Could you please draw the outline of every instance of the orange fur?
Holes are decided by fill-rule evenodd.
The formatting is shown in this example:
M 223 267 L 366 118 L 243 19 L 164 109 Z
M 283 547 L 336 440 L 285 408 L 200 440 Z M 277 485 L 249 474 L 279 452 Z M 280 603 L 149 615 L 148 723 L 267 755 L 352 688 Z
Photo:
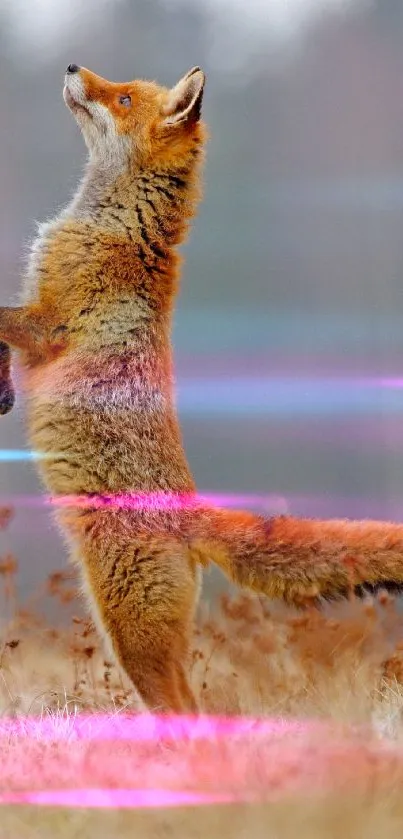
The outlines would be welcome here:
M 44 483 L 59 504 L 56 514 L 73 558 L 81 569 L 83 584 L 96 623 L 148 707 L 165 711 L 195 711 L 197 706 L 186 677 L 200 567 L 212 559 L 237 583 L 292 603 L 342 595 L 364 582 L 373 584 L 403 581 L 403 526 L 374 523 L 299 521 L 287 518 L 268 520 L 250 514 L 214 509 L 199 502 L 183 447 L 174 404 L 170 334 L 172 309 L 178 286 L 179 258 L 175 249 L 183 239 L 200 195 L 199 168 L 207 132 L 199 116 L 205 76 L 196 67 L 171 90 L 146 81 L 115 85 L 84 69 L 74 69 L 66 76 L 65 99 L 79 123 L 90 153 L 85 177 L 72 203 L 55 220 L 41 228 L 28 265 L 23 306 L 0 309 L 0 337 L 19 351 L 28 401 L 29 440 L 33 448 L 44 456 L 39 465 Z

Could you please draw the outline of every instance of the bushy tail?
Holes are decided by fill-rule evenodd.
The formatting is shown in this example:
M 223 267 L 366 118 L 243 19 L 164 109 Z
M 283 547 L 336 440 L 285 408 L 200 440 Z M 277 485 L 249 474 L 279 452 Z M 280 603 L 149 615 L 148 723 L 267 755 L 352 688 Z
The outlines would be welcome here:
M 353 592 L 361 594 L 366 590 L 373 592 L 382 587 L 392 591 L 403 590 L 403 525 L 384 522 L 337 520 L 326 521 L 297 519 L 284 516 L 266 519 L 246 513 L 215 509 L 205 509 L 198 523 L 198 536 L 190 544 L 201 562 L 211 560 L 220 566 L 226 575 L 237 584 L 276 599 L 281 599 L 290 604 L 299 605 L 321 599 L 337 599 L 349 596 Z

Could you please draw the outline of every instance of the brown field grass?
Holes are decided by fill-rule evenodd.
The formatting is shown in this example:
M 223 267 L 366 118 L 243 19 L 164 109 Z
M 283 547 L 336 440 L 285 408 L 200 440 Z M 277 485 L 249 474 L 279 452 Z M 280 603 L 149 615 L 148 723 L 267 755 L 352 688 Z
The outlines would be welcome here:
M 11 555 L 0 559 L 1 604 L 0 663 L 0 796 L 30 790 L 141 789 L 178 790 L 229 795 L 236 803 L 193 807 L 133 809 L 37 806 L 6 804 L 0 806 L 0 839 L 116 837 L 221 837 L 260 837 L 314 839 L 336 837 L 401 837 L 403 833 L 403 614 L 398 603 L 385 593 L 374 600 L 350 602 L 298 614 L 254 596 L 224 597 L 212 614 L 203 601 L 196 633 L 191 678 L 204 712 L 210 715 L 241 715 L 277 719 L 277 728 L 261 733 L 252 728 L 224 738 L 213 720 L 209 736 L 159 739 L 143 743 L 128 739 L 75 737 L 75 719 L 101 713 L 116 718 L 142 710 L 128 682 L 104 656 L 90 622 L 78 617 L 62 628 L 49 627 L 40 616 L 44 598 L 56 598 L 61 609 L 74 603 L 77 594 L 72 570 L 55 572 L 26 604 L 18 604 L 15 593 L 19 565 Z M 44 740 L 28 727 L 27 716 L 48 720 L 52 735 Z M 2 725 L 10 717 L 20 722 L 19 733 L 9 734 Z M 1 514 L 0 524 L 7 525 L 7 514 Z

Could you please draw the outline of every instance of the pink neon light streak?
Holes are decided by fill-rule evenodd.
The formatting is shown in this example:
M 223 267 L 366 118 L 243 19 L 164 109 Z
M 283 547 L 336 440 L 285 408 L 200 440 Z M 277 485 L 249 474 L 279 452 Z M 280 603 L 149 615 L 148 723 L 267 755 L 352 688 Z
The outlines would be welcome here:
M 158 492 L 154 493 L 124 493 L 116 495 L 82 496 L 13 495 L 0 497 L 0 505 L 33 508 L 51 506 L 77 506 L 105 507 L 109 506 L 128 507 L 132 509 L 146 509 L 152 507 L 163 510 L 172 509 L 180 509 L 186 506 L 195 506 L 199 504 L 210 504 L 221 507 L 230 508 L 246 508 L 274 510 L 280 514 L 285 512 L 288 507 L 287 500 L 282 496 L 274 494 L 240 494 L 222 493 L 182 494 Z
M 133 715 L 120 713 L 112 716 L 97 714 L 64 716 L 56 720 L 50 717 L 0 718 L 0 738 L 29 738 L 41 741 L 48 740 L 66 741 L 87 740 L 95 741 L 118 740 L 159 743 L 164 740 L 185 741 L 240 737 L 282 737 L 287 734 L 297 735 L 309 731 L 313 726 L 316 732 L 323 724 L 318 721 L 314 722 L 276 718 L 233 717 L 192 716 L 158 716 L 146 713 Z
M 206 794 L 182 791 L 172 791 L 160 789 L 131 790 L 115 789 L 78 789 L 62 790 L 36 791 L 17 793 L 0 793 L 0 804 L 17 804 L 82 808 L 135 809 L 179 807 L 231 803 L 237 800 L 236 795 L 224 794 Z
M 270 801 L 292 794 L 307 795 L 362 785 L 365 789 L 381 773 L 383 778 L 392 778 L 398 764 L 403 767 L 403 749 L 377 740 L 362 728 L 348 727 L 320 720 L 296 720 L 217 717 L 158 717 L 147 714 L 84 715 L 0 720 L 0 804 L 32 804 L 50 806 L 112 808 L 159 808 Z
M 210 775 L 214 768 L 214 753 L 224 742 L 248 743 L 248 749 L 267 739 L 273 743 L 287 736 L 297 737 L 313 727 L 314 731 L 323 724 L 294 720 L 217 717 L 204 716 L 196 717 L 158 716 L 146 714 L 84 715 L 40 718 L 28 717 L 0 719 L 0 751 L 10 755 L 0 766 L 0 804 L 31 804 L 47 806 L 110 808 L 154 808 L 210 805 L 255 800 L 250 790 L 240 788 L 239 779 L 233 788 L 219 782 L 213 791 L 207 779 L 207 789 L 190 789 L 198 781 L 186 767 L 186 750 L 197 742 L 206 744 L 210 753 Z M 150 777 L 149 760 L 159 762 L 161 745 L 173 744 L 172 764 L 179 753 L 178 773 L 174 773 L 174 786 L 183 784 L 183 788 L 127 788 L 93 786 L 87 782 L 97 780 L 91 759 L 103 774 L 102 761 L 106 754 L 113 763 L 113 748 L 118 749 L 118 742 L 132 745 L 132 751 L 125 759 L 132 762 L 131 772 L 133 781 Z M 65 778 L 57 761 L 48 770 L 56 788 L 47 779 L 41 780 L 37 767 L 41 749 L 47 742 L 48 749 L 57 746 L 63 765 L 73 759 L 73 775 L 77 783 L 77 788 L 67 788 L 62 784 L 69 781 L 69 772 Z M 113 769 L 104 768 L 113 785 L 121 777 L 122 757 L 115 754 Z M 82 764 L 74 762 L 74 744 L 81 749 Z M 22 753 L 20 766 L 13 759 L 13 747 L 17 756 Z M 195 753 L 190 759 L 195 766 L 200 757 Z M 166 781 L 172 784 L 172 775 L 168 774 Z M 145 760 L 143 773 L 140 762 Z M 47 788 L 34 788 L 39 785 Z

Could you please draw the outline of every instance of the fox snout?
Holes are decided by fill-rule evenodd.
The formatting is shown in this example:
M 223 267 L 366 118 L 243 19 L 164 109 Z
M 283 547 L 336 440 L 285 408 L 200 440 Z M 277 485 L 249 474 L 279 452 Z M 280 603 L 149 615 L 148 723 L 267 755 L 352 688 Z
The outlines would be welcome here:
M 78 109 L 86 106 L 87 98 L 84 83 L 80 75 L 80 67 L 75 64 L 69 64 L 66 70 L 64 87 L 63 92 L 64 99 L 69 108 L 76 114 Z

